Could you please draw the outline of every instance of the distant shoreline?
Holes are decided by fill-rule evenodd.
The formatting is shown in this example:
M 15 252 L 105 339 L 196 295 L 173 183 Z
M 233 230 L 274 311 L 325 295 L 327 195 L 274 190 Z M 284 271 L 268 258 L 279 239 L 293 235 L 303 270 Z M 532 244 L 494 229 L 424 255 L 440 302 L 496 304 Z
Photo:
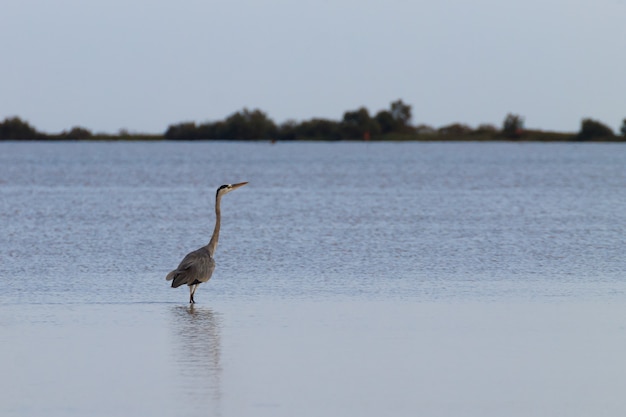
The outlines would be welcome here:
M 291 140 L 279 139 L 184 139 L 175 140 L 155 135 L 139 135 L 127 137 L 105 136 L 95 136 L 90 138 L 80 139 L 56 138 L 14 139 L 0 139 L 0 143 L 37 142 L 49 143 L 74 142 L 166 142 L 172 143 L 211 142 L 290 143 L 309 143 L 313 142 L 344 143 L 370 143 L 435 142 L 443 143 L 450 142 L 485 143 L 626 143 L 626 137 L 617 136 L 610 138 L 598 138 L 590 140 L 582 140 L 576 139 L 576 135 L 570 135 L 570 139 L 555 138 L 553 134 L 545 137 L 521 138 L 516 139 L 508 138 L 492 138 L 450 137 L 422 136 L 410 138 L 373 138 L 369 140 L 341 139 L 334 140 L 319 138 L 307 138 Z
M 19 117 L 6 118 L 0 125 L 0 140 L 25 140 L 60 141 L 72 140 L 107 141 L 198 141 L 221 140 L 266 141 L 361 141 L 365 142 L 402 141 L 438 141 L 494 142 L 503 141 L 530 142 L 626 142 L 626 117 L 618 135 L 604 123 L 588 118 L 582 119 L 579 132 L 558 132 L 525 128 L 523 116 L 508 113 L 500 128 L 490 124 L 482 124 L 476 127 L 460 123 L 454 123 L 437 128 L 424 124 L 416 125 L 411 124 L 412 115 L 411 106 L 398 100 L 391 103 L 389 109 L 380 111 L 373 115 L 364 107 L 344 113 L 341 120 L 314 118 L 298 122 L 291 120 L 278 125 L 259 109 L 250 110 L 246 108 L 232 114 L 223 120 L 198 123 L 191 121 L 169 125 L 164 133 L 133 133 L 123 128 L 116 134 L 93 132 L 86 128 L 79 126 L 54 134 L 41 132 Z

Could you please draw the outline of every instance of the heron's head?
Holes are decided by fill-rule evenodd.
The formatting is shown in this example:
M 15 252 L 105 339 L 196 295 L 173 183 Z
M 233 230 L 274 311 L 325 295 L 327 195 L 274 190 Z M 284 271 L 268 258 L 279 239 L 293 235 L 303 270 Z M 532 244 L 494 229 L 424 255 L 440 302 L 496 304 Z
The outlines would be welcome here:
M 231 184 L 227 184 L 220 186 L 217 190 L 216 194 L 216 198 L 220 197 L 236 189 L 246 185 L 249 183 L 247 182 L 241 182 L 243 183 Z

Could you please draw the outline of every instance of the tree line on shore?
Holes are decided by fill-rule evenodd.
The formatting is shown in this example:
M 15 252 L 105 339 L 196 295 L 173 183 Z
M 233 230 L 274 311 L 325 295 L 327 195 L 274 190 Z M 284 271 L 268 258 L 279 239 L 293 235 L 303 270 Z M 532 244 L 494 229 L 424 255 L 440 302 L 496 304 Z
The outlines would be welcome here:
M 51 134 L 38 131 L 27 122 L 17 117 L 9 117 L 0 122 L 0 140 L 182 140 L 186 141 L 199 140 L 281 140 L 285 141 L 304 140 L 468 140 L 593 141 L 626 141 L 626 117 L 622 122 L 619 134 L 615 134 L 611 128 L 599 121 L 588 118 L 583 119 L 578 133 L 549 132 L 540 130 L 525 129 L 523 116 L 508 113 L 500 127 L 489 124 L 482 124 L 475 128 L 461 123 L 454 123 L 438 128 L 423 124 L 413 126 L 411 106 L 400 100 L 391 103 L 389 108 L 371 115 L 366 107 L 344 112 L 342 120 L 315 118 L 299 122 L 292 120 L 277 124 L 259 109 L 250 110 L 246 108 L 234 113 L 223 120 L 202 123 L 184 122 L 170 125 L 163 134 L 145 134 L 131 133 L 123 129 L 116 134 L 93 133 L 86 128 L 77 126 L 57 134 Z

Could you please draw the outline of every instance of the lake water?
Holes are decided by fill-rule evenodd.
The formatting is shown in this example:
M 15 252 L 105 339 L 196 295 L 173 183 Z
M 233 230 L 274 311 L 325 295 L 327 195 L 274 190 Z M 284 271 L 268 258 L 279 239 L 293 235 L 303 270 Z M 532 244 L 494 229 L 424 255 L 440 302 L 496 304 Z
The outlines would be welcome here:
M 613 416 L 626 414 L 626 146 L 619 144 L 443 143 L 5 143 L 0 143 L 0 416 L 347 416 Z M 195 307 L 188 306 L 188 288 L 171 289 L 163 277 L 189 252 L 207 243 L 213 230 L 215 189 L 223 183 L 251 182 L 222 199 L 222 229 L 213 279 L 198 288 Z

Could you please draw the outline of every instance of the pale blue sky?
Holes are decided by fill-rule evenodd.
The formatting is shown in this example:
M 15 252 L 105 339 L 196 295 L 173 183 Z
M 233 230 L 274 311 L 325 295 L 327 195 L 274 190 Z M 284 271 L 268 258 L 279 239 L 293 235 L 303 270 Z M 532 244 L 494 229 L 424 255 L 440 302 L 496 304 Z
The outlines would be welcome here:
M 344 111 L 366 106 L 374 114 L 399 97 L 412 106 L 415 124 L 424 123 L 437 127 L 454 122 L 472 124 L 491 123 L 500 126 L 508 111 L 524 116 L 527 127 L 576 132 L 583 117 L 593 117 L 617 129 L 626 113 L 626 0 L 450 0 L 428 1 L 378 0 L 228 0 L 4 0 L 0 17 L 0 119 L 17 114 L 43 132 L 56 132 L 79 125 L 97 132 L 115 133 L 122 128 L 135 132 L 163 132 L 169 124 L 185 121 L 219 120 L 242 108 L 260 108 L 277 122 L 322 117 L 340 120 Z

